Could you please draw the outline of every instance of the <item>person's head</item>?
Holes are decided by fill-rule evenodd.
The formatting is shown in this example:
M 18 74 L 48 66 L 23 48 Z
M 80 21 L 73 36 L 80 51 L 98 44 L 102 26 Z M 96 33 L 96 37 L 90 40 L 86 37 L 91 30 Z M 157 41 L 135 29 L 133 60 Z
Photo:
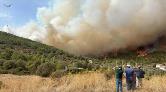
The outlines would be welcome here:
M 127 64 L 127 68 L 131 68 L 131 65 L 129 64 Z
M 138 68 L 141 69 L 141 66 L 139 64 Z
M 119 68 L 121 71 L 122 67 L 123 66 L 118 66 L 118 70 Z

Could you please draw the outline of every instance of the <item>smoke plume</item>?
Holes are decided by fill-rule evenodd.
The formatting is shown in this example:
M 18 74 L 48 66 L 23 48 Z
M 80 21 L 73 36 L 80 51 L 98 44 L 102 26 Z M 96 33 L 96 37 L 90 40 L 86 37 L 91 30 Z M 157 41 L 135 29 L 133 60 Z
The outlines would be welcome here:
M 42 42 L 46 44 L 54 46 L 58 48 L 74 54 L 85 55 L 98 55 L 109 52 L 117 50 L 125 49 L 131 47 L 137 47 L 141 45 L 145 45 L 152 42 L 156 40 L 160 37 L 166 35 L 166 11 L 165 13 L 166 7 L 166 0 L 53 0 L 51 7 L 43 7 L 38 9 L 37 15 L 40 25 L 34 22 L 29 23 L 21 28 L 17 28 L 17 35 Z

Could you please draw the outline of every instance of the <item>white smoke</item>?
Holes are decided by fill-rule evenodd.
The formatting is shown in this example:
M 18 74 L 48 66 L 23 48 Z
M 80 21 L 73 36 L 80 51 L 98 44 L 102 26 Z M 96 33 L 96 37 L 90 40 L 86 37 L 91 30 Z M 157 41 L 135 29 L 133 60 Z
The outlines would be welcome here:
M 6 26 L 3 26 L 0 30 L 1 31 L 8 33 L 12 33 L 12 32 L 8 25 L 4 25 Z
M 45 29 L 38 25 L 38 24 L 34 22 L 30 22 L 25 25 L 21 27 L 15 29 L 14 35 L 15 34 L 18 36 L 26 38 L 33 40 L 42 42 L 42 39 L 43 41 L 46 34 Z
M 51 45 L 69 52 L 75 54 L 87 55 L 91 54 L 93 55 L 97 55 L 109 52 L 116 50 L 125 49 L 129 47 L 137 47 L 141 45 L 144 45 L 153 41 L 164 34 L 166 34 L 166 11 L 165 13 L 166 7 L 166 0 L 55 0 L 52 2 L 52 6 L 39 8 L 37 14 L 38 19 L 43 26 L 39 26 L 35 23 L 29 23 L 21 28 L 17 29 L 19 36 L 21 36 L 35 40 L 41 41 L 44 43 Z

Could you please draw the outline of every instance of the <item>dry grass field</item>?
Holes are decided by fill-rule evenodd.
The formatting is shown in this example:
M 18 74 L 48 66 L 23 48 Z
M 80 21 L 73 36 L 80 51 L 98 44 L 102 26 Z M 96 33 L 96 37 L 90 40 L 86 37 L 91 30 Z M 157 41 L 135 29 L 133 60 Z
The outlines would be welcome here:
M 43 78 L 36 76 L 25 76 L 7 75 L 0 75 L 0 85 L 1 89 L 0 92 L 115 92 L 115 82 L 114 78 L 110 79 L 111 80 L 106 80 L 104 74 L 100 73 L 84 73 L 86 74 L 82 74 L 70 75 L 66 76 L 59 79 Z M 166 84 L 165 86 L 166 80 L 166 76 L 161 76 L 163 77 L 153 77 L 149 80 L 144 79 L 143 84 L 144 82 L 144 87 L 136 90 L 135 92 L 166 92 Z M 126 92 L 125 86 L 124 88 L 124 92 Z M 125 81 L 123 84 L 125 85 Z

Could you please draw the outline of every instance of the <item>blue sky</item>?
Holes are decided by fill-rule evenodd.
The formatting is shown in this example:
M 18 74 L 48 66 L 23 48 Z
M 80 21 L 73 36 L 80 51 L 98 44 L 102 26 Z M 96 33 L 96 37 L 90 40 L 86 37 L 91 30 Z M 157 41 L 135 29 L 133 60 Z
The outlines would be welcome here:
M 34 20 L 32 21 L 36 20 L 36 16 L 37 8 L 39 7 L 48 6 L 48 2 L 51 0 L 0 0 L 0 27 L 4 26 L 5 25 L 15 26 L 16 27 L 21 26 L 27 23 L 28 22 Z M 12 4 L 12 6 L 10 7 L 5 7 L 4 4 Z

